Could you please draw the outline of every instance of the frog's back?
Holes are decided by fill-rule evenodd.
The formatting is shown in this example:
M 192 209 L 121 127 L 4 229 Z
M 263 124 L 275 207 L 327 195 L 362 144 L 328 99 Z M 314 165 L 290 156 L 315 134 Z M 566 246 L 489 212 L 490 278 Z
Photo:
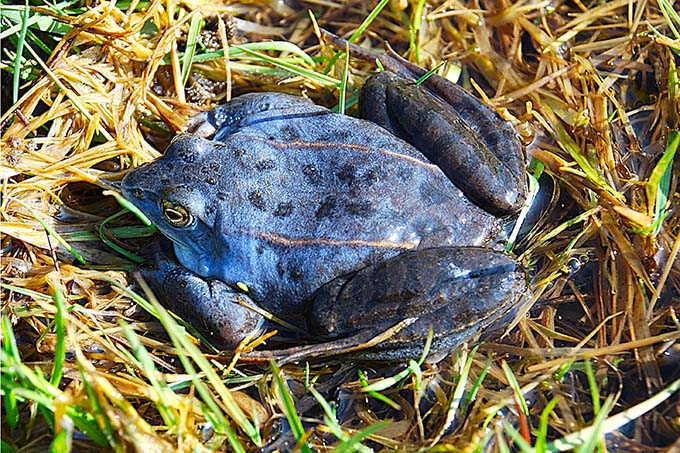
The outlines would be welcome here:
M 373 123 L 313 107 L 308 114 L 264 117 L 256 119 L 222 139 L 223 148 L 209 156 L 215 166 L 220 166 L 221 182 L 215 187 L 220 196 L 213 199 L 218 209 L 228 206 L 241 212 L 242 216 L 235 212 L 229 216 L 241 217 L 233 223 L 235 228 L 247 227 L 253 232 L 274 234 L 298 241 L 327 241 L 351 244 L 364 242 L 391 248 L 415 248 L 426 238 L 446 229 L 457 245 L 485 245 L 496 232 L 492 226 L 494 218 L 475 206 L 450 182 L 438 167 L 432 164 L 414 148 Z

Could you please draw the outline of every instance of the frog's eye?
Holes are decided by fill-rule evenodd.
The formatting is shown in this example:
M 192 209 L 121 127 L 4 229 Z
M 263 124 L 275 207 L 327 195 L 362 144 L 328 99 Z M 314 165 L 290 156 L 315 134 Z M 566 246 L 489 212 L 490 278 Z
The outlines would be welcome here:
M 161 210 L 164 217 L 168 223 L 175 227 L 180 228 L 188 226 L 193 222 L 193 217 L 187 209 L 180 205 L 176 205 L 167 200 L 162 202 Z

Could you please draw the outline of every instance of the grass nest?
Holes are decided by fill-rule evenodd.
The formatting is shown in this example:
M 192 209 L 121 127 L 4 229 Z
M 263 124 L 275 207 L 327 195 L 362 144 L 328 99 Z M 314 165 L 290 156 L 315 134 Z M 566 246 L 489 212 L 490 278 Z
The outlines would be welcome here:
M 31 0 L 21 6 L 1 3 L 3 49 L 1 175 L 2 181 L 2 451 L 162 451 L 292 451 L 536 451 L 591 450 L 650 451 L 680 448 L 678 308 L 680 226 L 678 166 L 680 19 L 672 1 L 615 0 L 608 2 L 399 2 L 321 1 L 236 3 L 185 1 L 74 1 L 50 4 Z M 389 366 L 322 361 L 257 365 L 241 362 L 239 353 L 259 346 L 260 338 L 226 355 L 197 340 L 158 304 L 130 291 L 136 253 L 154 233 L 116 203 L 117 184 L 128 170 L 157 157 L 187 118 L 241 93 L 265 90 L 304 94 L 319 103 L 351 110 L 359 87 L 375 66 L 346 56 L 318 38 L 319 25 L 366 47 L 380 49 L 386 39 L 400 54 L 428 69 L 447 62 L 439 71 L 469 88 L 513 122 L 526 140 L 532 175 L 549 174 L 559 190 L 545 216 L 514 251 L 531 271 L 536 303 L 497 341 L 460 348 L 438 363 L 414 362 Z

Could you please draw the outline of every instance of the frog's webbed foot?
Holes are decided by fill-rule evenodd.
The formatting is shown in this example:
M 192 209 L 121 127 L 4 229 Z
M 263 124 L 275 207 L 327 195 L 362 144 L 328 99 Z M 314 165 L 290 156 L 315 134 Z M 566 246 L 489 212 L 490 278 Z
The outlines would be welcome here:
M 414 322 L 370 349 L 356 352 L 359 358 L 369 360 L 396 360 L 418 357 L 422 352 L 430 327 L 434 334 L 431 352 L 451 350 L 493 324 L 519 306 L 529 293 L 526 273 L 517 262 L 505 254 L 488 249 L 471 247 L 440 247 L 406 252 L 393 258 L 366 267 L 352 274 L 333 280 L 318 290 L 313 298 L 309 315 L 310 328 L 315 335 L 327 338 L 345 337 L 361 331 L 379 329 L 416 317 Z
M 169 308 L 185 321 L 196 328 L 209 340 L 219 346 L 234 346 L 249 334 L 255 334 L 260 331 L 264 323 L 264 317 L 247 307 L 255 305 L 248 296 L 236 292 L 222 281 L 215 279 L 206 279 L 180 265 L 171 257 L 165 253 L 159 243 L 154 243 L 154 250 L 156 264 L 154 268 L 145 267 L 140 270 L 141 275 L 156 296 Z

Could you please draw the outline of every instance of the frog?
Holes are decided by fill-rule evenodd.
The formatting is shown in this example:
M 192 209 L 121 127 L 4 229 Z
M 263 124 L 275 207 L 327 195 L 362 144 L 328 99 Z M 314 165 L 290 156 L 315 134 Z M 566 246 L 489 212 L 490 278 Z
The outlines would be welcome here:
M 322 356 L 342 354 L 358 360 L 395 361 L 419 357 L 427 346 L 431 354 L 445 353 L 498 324 L 531 296 L 527 274 L 518 261 L 500 249 L 506 225 L 514 219 L 526 200 L 525 160 L 521 143 L 513 127 L 494 110 L 456 84 L 434 74 L 423 83 L 415 82 L 425 71 L 389 53 L 379 56 L 384 70 L 370 77 L 362 88 L 359 102 L 360 118 L 334 112 L 303 97 L 277 92 L 250 92 L 188 120 L 185 130 L 174 138 L 161 158 L 129 171 L 121 182 L 122 195 L 144 213 L 165 237 L 154 245 L 155 265 L 141 271 L 155 295 L 213 343 L 228 349 L 273 327 L 310 346 L 295 347 Z

